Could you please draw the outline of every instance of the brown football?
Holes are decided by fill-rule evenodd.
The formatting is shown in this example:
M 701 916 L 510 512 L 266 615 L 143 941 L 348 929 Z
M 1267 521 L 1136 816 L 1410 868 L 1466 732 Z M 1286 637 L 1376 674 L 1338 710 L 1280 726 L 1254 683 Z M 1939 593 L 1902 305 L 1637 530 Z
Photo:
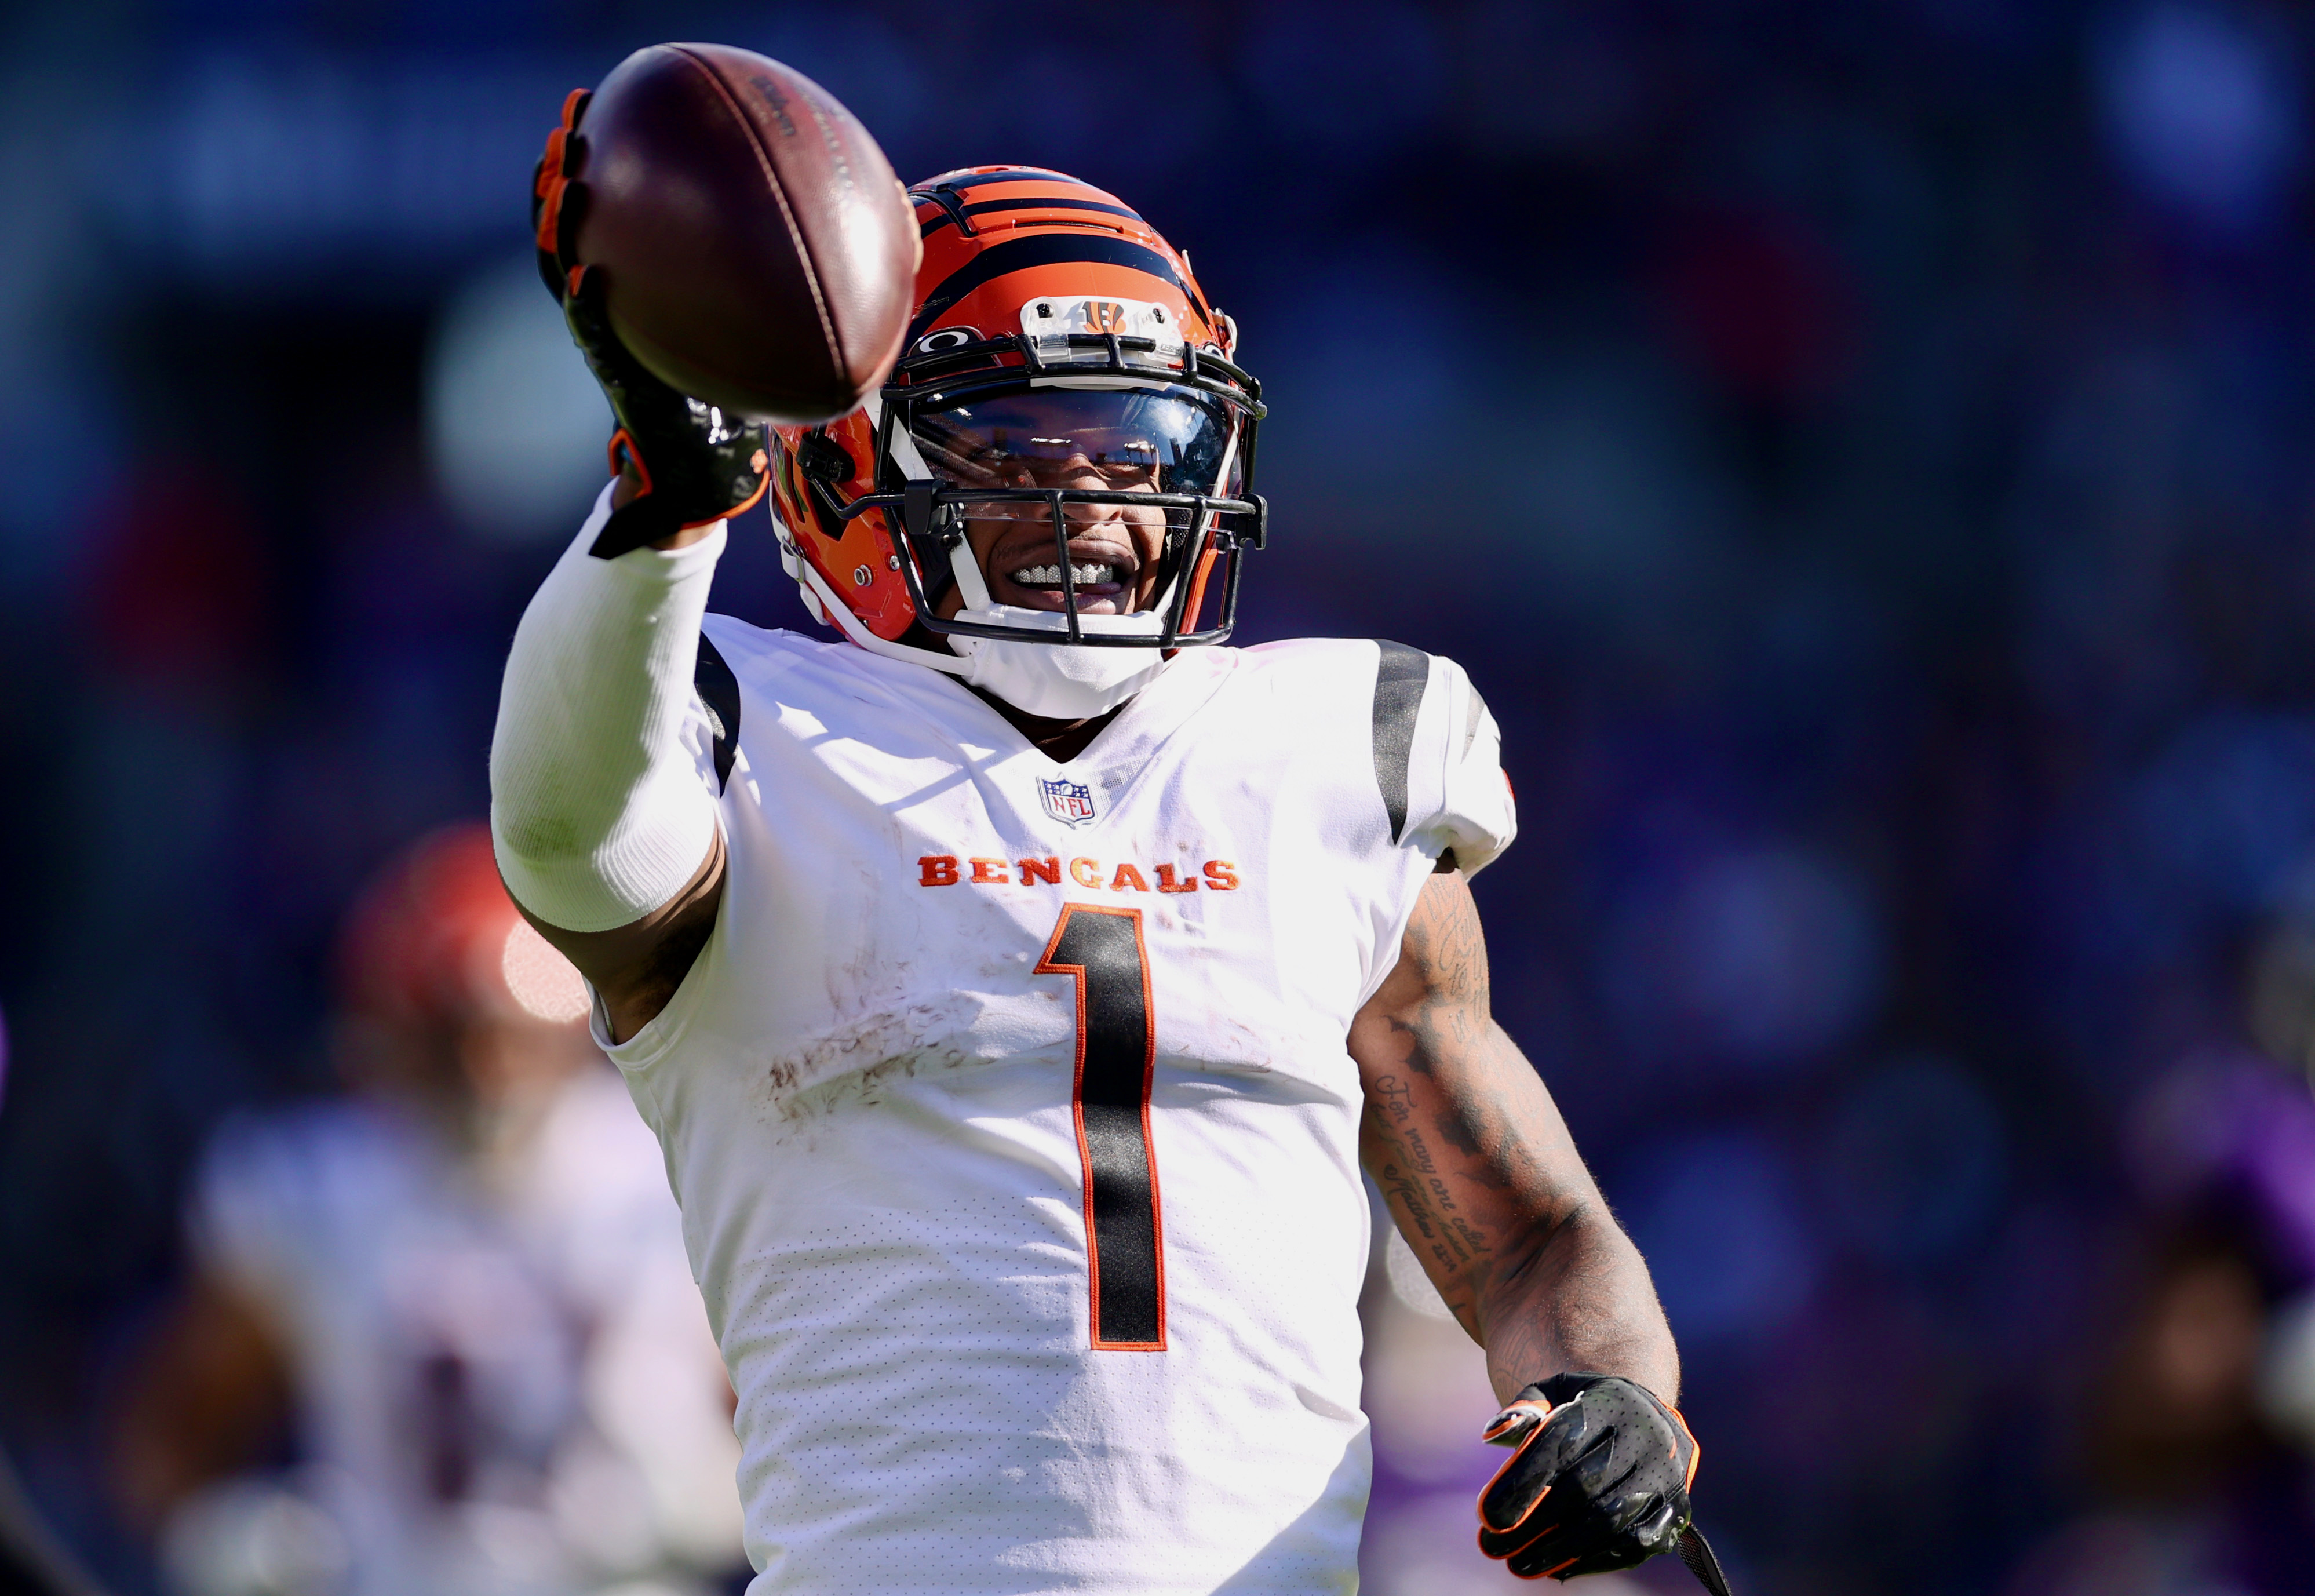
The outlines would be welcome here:
M 607 308 L 616 333 L 652 372 L 686 395 L 742 414 L 785 424 L 815 424 L 853 410 L 891 368 L 911 310 L 918 227 L 888 161 L 866 130 L 827 92 L 794 70 L 750 51 L 711 44 L 665 44 L 637 50 L 604 79 L 581 116 L 575 175 L 587 188 L 574 243 L 578 261 L 603 273 Z

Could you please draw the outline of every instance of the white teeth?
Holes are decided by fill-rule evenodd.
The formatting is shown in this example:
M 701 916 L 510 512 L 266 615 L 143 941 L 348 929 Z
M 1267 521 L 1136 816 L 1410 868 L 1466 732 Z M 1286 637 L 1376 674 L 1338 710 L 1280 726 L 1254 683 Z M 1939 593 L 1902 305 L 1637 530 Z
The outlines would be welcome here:
M 1062 580 L 1059 565 L 1049 564 L 1024 568 L 1012 573 L 1011 581 L 1024 586 L 1059 586 Z M 1072 565 L 1070 573 L 1073 582 L 1079 585 L 1109 583 L 1115 581 L 1115 566 L 1108 563 L 1090 563 Z

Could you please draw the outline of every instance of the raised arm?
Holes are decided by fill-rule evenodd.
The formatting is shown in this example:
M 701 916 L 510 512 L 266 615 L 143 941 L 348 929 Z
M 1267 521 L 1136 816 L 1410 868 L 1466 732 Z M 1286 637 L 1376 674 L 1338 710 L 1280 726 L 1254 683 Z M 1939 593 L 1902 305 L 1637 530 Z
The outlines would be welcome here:
M 605 560 L 590 552 L 613 506 L 603 505 L 535 594 L 517 630 L 504 677 L 491 757 L 492 821 L 500 868 L 514 900 L 546 939 L 571 959 L 603 998 L 615 1041 L 630 1037 L 666 1005 L 714 925 L 724 860 L 714 800 L 682 736 L 691 705 L 699 628 L 723 529 L 696 529 Z
M 1362 1152 L 1404 1236 L 1465 1329 L 1486 1349 L 1493 1388 L 1505 1403 L 1528 1384 L 1568 1370 L 1624 1375 L 1672 1405 L 1678 1395 L 1679 1359 L 1641 1255 L 1614 1221 L 1539 1077 L 1491 1015 L 1486 951 L 1476 906 L 1461 873 L 1450 868 L 1426 882 L 1394 971 L 1356 1018 L 1348 1039 L 1367 1093 Z
M 699 631 L 726 519 L 760 498 L 767 476 L 766 430 L 683 396 L 649 373 L 617 340 L 603 307 L 600 275 L 570 259 L 572 219 L 583 211 L 583 189 L 561 171 L 572 120 L 584 103 L 574 95 L 534 183 L 533 225 L 552 217 L 539 236 L 541 270 L 612 411 L 620 481 L 540 587 L 519 626 L 508 662 L 491 757 L 492 818 L 499 864 L 513 899 L 545 937 L 569 957 L 603 998 L 615 1041 L 629 1037 L 664 1007 L 714 926 L 724 861 L 714 801 L 682 737 L 691 706 Z

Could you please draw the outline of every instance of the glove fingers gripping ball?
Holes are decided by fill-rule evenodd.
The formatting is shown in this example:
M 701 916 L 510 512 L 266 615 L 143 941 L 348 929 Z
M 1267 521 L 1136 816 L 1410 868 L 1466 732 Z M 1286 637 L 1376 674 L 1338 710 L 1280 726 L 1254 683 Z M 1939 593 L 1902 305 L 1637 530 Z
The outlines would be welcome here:
M 638 492 L 615 511 L 590 552 L 605 559 L 741 512 L 760 499 L 767 485 L 767 422 L 685 394 L 653 372 L 630 348 L 615 325 L 608 271 L 581 258 L 594 193 L 581 176 L 593 158 L 581 127 L 597 96 L 578 89 L 566 98 L 560 124 L 551 133 L 532 183 L 531 213 L 541 277 L 562 306 L 570 330 L 612 409 L 616 425 L 609 448 L 611 469 L 632 473 Z

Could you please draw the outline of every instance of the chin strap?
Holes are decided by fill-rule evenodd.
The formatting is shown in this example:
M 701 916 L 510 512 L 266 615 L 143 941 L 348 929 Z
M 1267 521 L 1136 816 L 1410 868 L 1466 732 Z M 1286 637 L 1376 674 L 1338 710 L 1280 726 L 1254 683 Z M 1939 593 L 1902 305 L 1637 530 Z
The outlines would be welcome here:
M 950 563 L 962 602 L 961 607 L 965 610 L 988 610 L 994 601 L 988 590 L 984 575 L 967 542 L 961 538 L 949 552 Z

